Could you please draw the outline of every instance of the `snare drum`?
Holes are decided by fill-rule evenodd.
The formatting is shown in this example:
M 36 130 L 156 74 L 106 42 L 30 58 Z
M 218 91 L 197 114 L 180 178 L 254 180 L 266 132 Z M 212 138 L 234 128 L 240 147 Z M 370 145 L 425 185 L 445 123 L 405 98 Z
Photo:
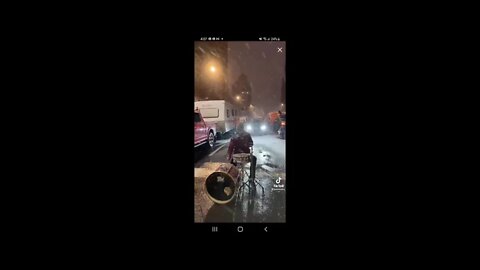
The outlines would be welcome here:
M 236 153 L 238 154 L 233 154 L 232 157 L 234 162 L 244 164 L 250 162 L 250 154 L 248 153 Z

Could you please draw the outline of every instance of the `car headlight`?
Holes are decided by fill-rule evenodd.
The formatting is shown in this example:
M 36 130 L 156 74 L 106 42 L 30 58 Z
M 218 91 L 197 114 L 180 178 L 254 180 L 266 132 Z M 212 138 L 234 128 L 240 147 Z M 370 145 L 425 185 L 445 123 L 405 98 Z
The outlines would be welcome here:
M 262 131 L 265 131 L 266 129 L 266 125 L 262 125 L 261 128 Z
M 247 125 L 246 128 L 246 130 L 250 131 L 251 129 L 252 131 L 252 126 L 251 125 Z

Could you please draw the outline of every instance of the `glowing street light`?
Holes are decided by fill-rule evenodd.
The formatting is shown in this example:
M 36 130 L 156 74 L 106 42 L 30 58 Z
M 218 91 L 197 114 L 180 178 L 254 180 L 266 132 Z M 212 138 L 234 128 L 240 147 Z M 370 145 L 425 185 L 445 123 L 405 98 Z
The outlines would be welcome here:
M 240 96 L 238 94 L 236 97 L 237 100 L 240 100 Z
M 215 73 L 216 71 L 216 67 L 212 65 L 211 67 L 210 65 L 210 72 Z

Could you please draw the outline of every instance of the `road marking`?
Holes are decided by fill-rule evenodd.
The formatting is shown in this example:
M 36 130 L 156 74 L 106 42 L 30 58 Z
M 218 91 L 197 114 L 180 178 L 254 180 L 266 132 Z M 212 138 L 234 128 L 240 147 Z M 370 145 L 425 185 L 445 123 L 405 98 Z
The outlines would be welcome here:
M 226 145 L 226 144 L 227 143 L 223 144 L 218 148 L 216 150 L 209 154 L 209 157 L 213 156 L 213 155 Z
M 207 142 L 202 142 L 204 143 L 200 143 L 196 145 L 194 145 L 194 148 L 201 146 Z

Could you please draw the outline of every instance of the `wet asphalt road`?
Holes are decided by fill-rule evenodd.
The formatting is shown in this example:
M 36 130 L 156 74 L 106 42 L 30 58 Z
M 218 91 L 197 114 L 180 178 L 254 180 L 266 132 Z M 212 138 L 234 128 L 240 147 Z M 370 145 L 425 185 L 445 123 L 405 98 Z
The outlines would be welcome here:
M 285 222 L 285 204 L 286 196 L 285 186 L 286 182 L 285 167 L 285 153 L 284 149 L 285 141 L 274 135 L 265 135 L 261 136 L 253 136 L 254 146 L 254 154 L 257 158 L 256 178 L 264 188 L 263 193 L 261 187 L 253 188 L 244 188 L 238 194 L 229 204 L 223 205 L 213 204 L 209 201 L 205 201 L 205 196 L 201 196 L 200 192 L 195 192 L 196 222 L 269 222 Z M 194 162 L 195 168 L 201 168 L 205 163 L 212 162 L 227 162 L 226 159 L 229 139 L 217 141 L 213 148 L 208 150 L 204 147 L 197 148 L 195 152 Z M 200 187 L 195 190 L 204 190 Z M 196 183 L 197 186 L 203 183 Z

